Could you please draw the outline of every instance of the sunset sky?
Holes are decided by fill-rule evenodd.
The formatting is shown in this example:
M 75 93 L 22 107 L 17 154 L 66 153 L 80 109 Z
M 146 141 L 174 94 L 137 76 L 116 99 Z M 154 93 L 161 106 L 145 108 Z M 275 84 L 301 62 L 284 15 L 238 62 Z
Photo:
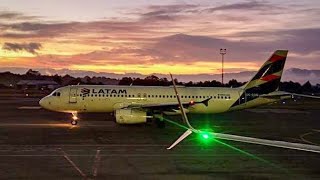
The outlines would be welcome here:
M 257 70 L 271 54 L 275 49 L 288 49 L 290 54 L 285 68 L 320 69 L 320 1 L 314 0 L 303 1 L 297 0 L 218 1 L 212 0 L 197 0 L 191 1 L 171 0 L 52 0 L 0 0 L 0 67 L 30 68 L 37 69 L 42 68 L 80 70 L 121 74 L 132 73 L 149 74 L 153 73 L 196 74 L 214 74 L 220 72 L 221 60 L 219 48 L 227 48 L 225 72 L 235 72 Z

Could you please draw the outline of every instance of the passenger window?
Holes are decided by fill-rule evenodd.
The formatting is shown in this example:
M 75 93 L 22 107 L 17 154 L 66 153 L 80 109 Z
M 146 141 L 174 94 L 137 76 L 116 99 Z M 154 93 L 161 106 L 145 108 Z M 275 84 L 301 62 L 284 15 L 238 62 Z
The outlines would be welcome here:
M 157 98 L 157 95 L 154 96 Z

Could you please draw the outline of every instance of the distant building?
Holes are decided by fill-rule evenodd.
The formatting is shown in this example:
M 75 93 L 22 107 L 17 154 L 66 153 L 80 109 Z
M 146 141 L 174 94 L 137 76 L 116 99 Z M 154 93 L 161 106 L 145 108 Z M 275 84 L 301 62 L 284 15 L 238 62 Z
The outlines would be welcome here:
M 38 89 L 36 90 L 44 89 L 48 89 L 52 90 L 57 88 L 60 85 L 57 82 L 49 80 L 20 80 L 16 85 L 18 89 Z
M 29 69 L 26 73 L 26 75 L 30 75 L 39 76 L 41 75 L 39 71 L 35 71 L 31 69 Z

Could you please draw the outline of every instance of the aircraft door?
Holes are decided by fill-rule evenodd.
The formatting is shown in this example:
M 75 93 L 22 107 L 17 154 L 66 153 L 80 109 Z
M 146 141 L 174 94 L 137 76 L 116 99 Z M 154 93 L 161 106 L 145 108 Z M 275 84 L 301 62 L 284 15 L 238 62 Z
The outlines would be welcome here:
M 239 105 L 241 105 L 245 106 L 246 104 L 247 99 L 245 98 L 247 98 L 246 95 L 246 91 L 245 90 L 240 92 L 239 93 L 239 97 L 240 95 L 239 102 L 238 101 Z
M 143 95 L 143 100 L 146 101 L 147 99 L 147 94 L 145 92 Z
M 79 88 L 75 87 L 70 87 L 69 98 L 69 103 L 77 103 L 77 89 Z

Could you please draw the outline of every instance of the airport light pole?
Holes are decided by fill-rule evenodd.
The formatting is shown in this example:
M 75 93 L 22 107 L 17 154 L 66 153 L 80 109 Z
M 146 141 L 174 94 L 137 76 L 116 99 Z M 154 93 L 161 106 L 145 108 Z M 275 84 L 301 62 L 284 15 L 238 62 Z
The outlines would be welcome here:
M 222 73 L 221 74 L 222 80 L 223 81 L 221 81 L 223 86 L 224 82 L 224 56 L 226 53 L 226 49 L 221 48 L 220 51 L 220 53 L 222 57 L 222 71 L 221 69 Z

